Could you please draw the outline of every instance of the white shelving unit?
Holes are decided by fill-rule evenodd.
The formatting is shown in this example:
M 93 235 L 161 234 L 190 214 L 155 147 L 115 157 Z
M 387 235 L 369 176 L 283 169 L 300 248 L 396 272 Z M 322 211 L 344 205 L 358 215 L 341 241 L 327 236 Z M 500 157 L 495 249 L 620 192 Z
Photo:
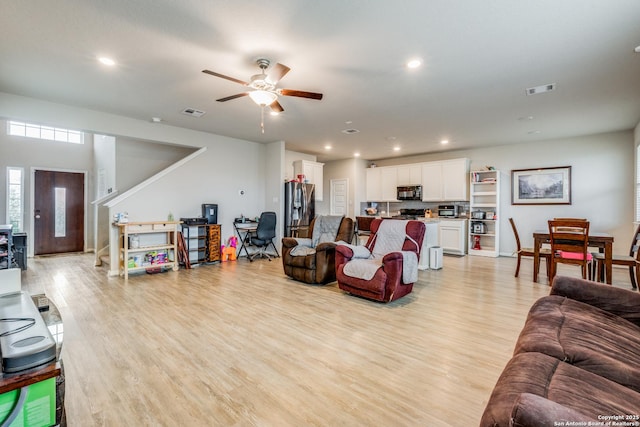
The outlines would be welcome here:
M 469 237 L 468 254 L 473 255 L 491 257 L 499 257 L 499 248 L 500 216 L 499 212 L 500 202 L 500 172 L 496 170 L 484 170 L 470 172 L 470 204 Z

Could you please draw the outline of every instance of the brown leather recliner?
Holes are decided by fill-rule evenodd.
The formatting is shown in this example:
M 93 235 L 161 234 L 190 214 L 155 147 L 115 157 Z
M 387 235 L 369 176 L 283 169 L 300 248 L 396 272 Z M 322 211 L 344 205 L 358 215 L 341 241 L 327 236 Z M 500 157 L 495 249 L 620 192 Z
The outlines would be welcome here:
M 305 241 L 308 245 L 312 239 L 314 228 L 319 217 L 313 219 L 309 227 L 309 239 L 299 239 L 291 237 L 286 237 L 282 239 L 282 259 L 285 274 L 293 279 L 307 283 L 314 284 L 324 284 L 335 281 L 335 246 L 337 241 L 351 242 L 354 234 L 354 223 L 351 218 L 343 217 L 340 223 L 337 233 L 331 242 L 327 241 L 319 243 L 313 248 L 309 247 L 307 255 L 300 255 L 294 256 L 291 252 Z

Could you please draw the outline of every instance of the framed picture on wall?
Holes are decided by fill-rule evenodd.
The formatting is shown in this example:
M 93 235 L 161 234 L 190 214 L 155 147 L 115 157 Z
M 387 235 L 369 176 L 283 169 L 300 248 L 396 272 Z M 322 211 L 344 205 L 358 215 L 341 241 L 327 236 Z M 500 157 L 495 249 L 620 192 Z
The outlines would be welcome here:
M 566 166 L 562 167 L 556 167 L 529 169 L 512 170 L 512 205 L 537 205 L 560 204 L 571 204 L 571 166 Z

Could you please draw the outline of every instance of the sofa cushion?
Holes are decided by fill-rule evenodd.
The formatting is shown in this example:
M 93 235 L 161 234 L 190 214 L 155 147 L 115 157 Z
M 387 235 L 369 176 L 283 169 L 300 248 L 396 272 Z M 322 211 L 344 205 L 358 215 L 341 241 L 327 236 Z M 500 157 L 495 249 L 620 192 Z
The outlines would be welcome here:
M 567 421 L 579 421 L 591 419 L 598 420 L 600 415 L 637 414 L 640 403 L 640 394 L 619 384 L 542 353 L 522 353 L 514 356 L 506 366 L 496 384 L 480 422 L 480 427 L 489 427 L 510 426 L 514 409 L 519 407 L 522 393 L 531 393 L 554 403 L 541 407 L 539 411 L 544 412 L 549 408 L 554 410 L 556 414 L 573 414 L 581 420 L 563 420 Z M 528 411 L 536 411 L 529 406 Z M 561 407 L 566 407 L 567 411 L 562 411 Z M 545 402 L 540 400 L 541 405 Z
M 532 307 L 516 345 L 515 354 L 527 352 L 540 352 L 616 382 L 640 393 L 640 328 L 632 323 L 615 315 L 590 305 L 560 296 L 547 296 L 538 300 Z

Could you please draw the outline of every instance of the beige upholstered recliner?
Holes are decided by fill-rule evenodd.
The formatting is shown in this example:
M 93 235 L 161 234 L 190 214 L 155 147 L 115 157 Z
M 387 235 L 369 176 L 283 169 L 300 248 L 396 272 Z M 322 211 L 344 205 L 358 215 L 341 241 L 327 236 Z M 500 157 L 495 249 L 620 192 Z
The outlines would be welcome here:
M 354 234 L 354 223 L 351 218 L 335 216 L 318 216 L 312 220 L 309 229 L 309 238 L 300 238 L 286 237 L 282 239 L 282 256 L 284 271 L 286 275 L 296 280 L 312 284 L 324 284 L 335 281 L 335 246 L 337 241 L 351 242 Z

